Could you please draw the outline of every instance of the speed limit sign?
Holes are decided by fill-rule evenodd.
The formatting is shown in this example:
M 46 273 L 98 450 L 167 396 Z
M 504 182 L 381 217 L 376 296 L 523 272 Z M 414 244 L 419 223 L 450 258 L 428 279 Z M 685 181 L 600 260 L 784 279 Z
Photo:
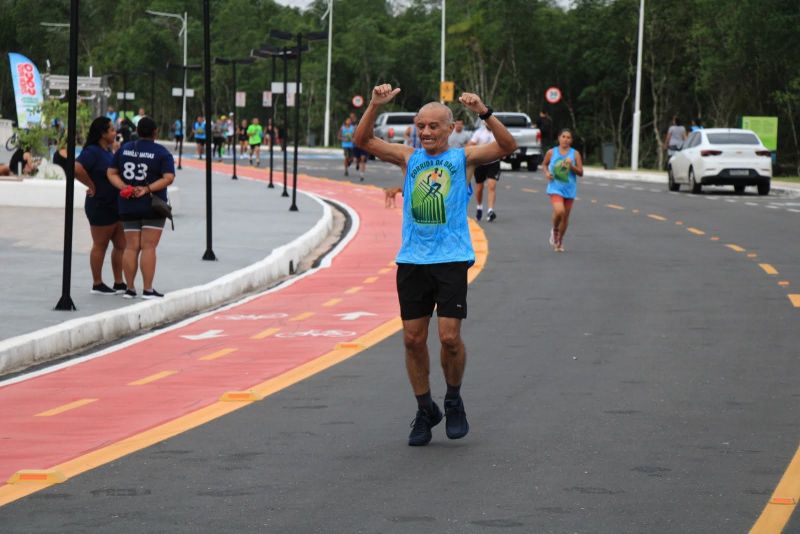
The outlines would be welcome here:
M 548 103 L 552 104 L 556 104 L 561 101 L 562 95 L 561 91 L 558 87 L 552 86 L 546 90 L 545 94 L 545 98 Z
M 355 95 L 352 99 L 352 105 L 357 108 L 359 108 L 364 105 L 364 100 L 362 96 L 360 95 Z

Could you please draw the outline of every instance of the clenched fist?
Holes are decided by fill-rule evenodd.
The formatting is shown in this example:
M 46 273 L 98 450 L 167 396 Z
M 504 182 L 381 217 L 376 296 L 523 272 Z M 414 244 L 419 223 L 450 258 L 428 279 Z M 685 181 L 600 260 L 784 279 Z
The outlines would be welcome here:
M 479 115 L 485 113 L 489 108 L 483 103 L 481 99 L 477 94 L 471 93 L 463 93 L 459 98 L 460 102 L 471 111 Z
M 371 103 L 378 105 L 382 105 L 391 101 L 401 90 L 400 88 L 392 88 L 391 84 L 381 84 L 373 88 Z

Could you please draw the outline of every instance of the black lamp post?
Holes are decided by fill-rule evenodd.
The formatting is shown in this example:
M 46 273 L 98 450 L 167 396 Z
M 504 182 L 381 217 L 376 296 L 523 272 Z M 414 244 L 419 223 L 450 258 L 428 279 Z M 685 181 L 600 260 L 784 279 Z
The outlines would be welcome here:
M 188 118 L 181 114 L 182 128 L 182 136 L 179 145 L 178 164 L 177 169 L 182 171 L 182 152 L 184 140 L 188 134 L 189 130 L 186 123 L 190 122 Z M 184 81 L 189 70 L 201 70 L 201 64 L 185 65 L 173 65 L 167 62 L 167 69 L 179 69 L 183 71 Z M 188 93 L 188 89 L 181 87 L 182 91 L 186 90 Z M 182 94 L 182 100 L 185 100 L 186 96 Z
M 210 124 L 211 114 L 211 65 L 210 42 L 211 38 L 210 29 L 210 13 L 209 0 L 203 0 L 204 56 L 203 65 L 204 69 L 204 92 L 206 137 L 206 249 L 202 259 L 208 261 L 218 260 L 212 249 L 212 134 Z
M 293 184 L 292 203 L 290 207 L 290 211 L 299 211 L 296 203 L 297 175 L 298 155 L 300 124 L 300 100 L 301 78 L 301 62 L 302 52 L 309 50 L 308 45 L 303 46 L 303 36 L 308 41 L 327 39 L 327 32 L 309 32 L 305 34 L 299 33 L 296 34 L 296 47 L 294 50 L 297 58 L 295 84 L 295 123 L 294 142 L 293 165 Z M 270 38 L 277 39 L 288 40 L 294 38 L 291 33 L 279 30 L 270 30 Z M 288 76 L 285 63 L 284 74 L 284 92 L 286 92 L 286 79 Z M 284 161 L 286 158 L 286 153 L 284 153 Z
M 228 64 L 232 65 L 233 85 L 233 118 L 234 132 L 237 127 L 236 96 L 237 87 L 236 68 L 236 64 L 250 64 L 256 61 L 252 58 L 237 59 L 221 58 L 215 58 L 214 62 L 217 64 Z M 237 156 L 236 149 L 237 142 L 233 142 L 233 174 L 231 178 L 234 180 L 238 180 L 236 173 Z
M 273 177 L 273 171 L 274 161 L 273 156 L 274 142 L 276 137 L 275 132 L 275 98 L 273 97 L 270 108 L 270 116 L 271 130 L 268 132 L 270 136 L 269 163 L 269 179 L 268 188 L 274 188 Z M 251 57 L 256 58 L 271 58 L 271 84 L 275 81 L 276 58 L 282 54 L 282 52 L 271 47 L 266 47 L 260 50 L 252 49 L 250 53 Z

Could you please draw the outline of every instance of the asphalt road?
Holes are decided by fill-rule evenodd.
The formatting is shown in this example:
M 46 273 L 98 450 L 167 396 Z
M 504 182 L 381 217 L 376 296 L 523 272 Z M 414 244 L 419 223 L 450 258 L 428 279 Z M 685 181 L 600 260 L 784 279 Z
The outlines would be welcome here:
M 746 532 L 755 522 L 798 447 L 796 357 L 800 315 L 786 294 L 800 292 L 800 254 L 795 233 L 800 226 L 799 200 L 778 196 L 735 195 L 725 189 L 699 196 L 666 193 L 666 186 L 594 179 L 582 182 L 563 254 L 553 253 L 547 243 L 550 210 L 541 173 L 505 172 L 499 184 L 497 222 L 483 223 L 490 249 L 486 268 L 469 290 L 469 315 L 463 330 L 468 350 L 468 367 L 462 392 L 472 429 L 467 439 L 449 442 L 440 426 L 428 448 L 410 448 L 405 443 L 415 406 L 405 374 L 399 334 L 349 360 L 237 412 L 0 509 L 0 530 L 4 532 L 462 532 L 688 532 L 717 533 Z M 302 162 L 300 171 L 340 179 L 340 161 L 321 158 Z M 383 186 L 400 182 L 399 173 L 386 165 L 370 162 L 367 182 Z M 445 392 L 440 370 L 433 364 L 433 396 L 439 401 Z M 797 518 L 785 530 L 800 533 Z M 763 262 L 779 273 L 768 274 Z

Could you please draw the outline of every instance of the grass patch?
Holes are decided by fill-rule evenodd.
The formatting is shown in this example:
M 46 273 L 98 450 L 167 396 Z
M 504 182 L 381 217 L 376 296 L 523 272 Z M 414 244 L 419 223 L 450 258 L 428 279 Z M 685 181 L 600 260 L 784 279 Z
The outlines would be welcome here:
M 776 181 L 780 181 L 787 182 L 796 183 L 800 184 L 800 176 L 789 176 L 785 177 L 781 176 L 782 177 L 778 177 L 772 178 Z

